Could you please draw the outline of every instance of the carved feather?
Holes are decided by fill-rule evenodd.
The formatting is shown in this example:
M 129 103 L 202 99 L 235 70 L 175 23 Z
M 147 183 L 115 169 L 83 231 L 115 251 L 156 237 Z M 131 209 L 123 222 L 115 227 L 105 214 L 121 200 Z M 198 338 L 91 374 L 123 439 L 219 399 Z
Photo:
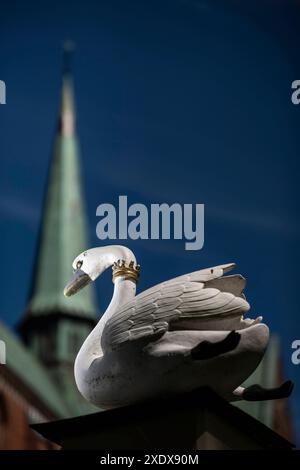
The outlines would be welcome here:
M 186 274 L 159 284 L 141 293 L 121 307 L 106 324 L 102 337 L 102 348 L 107 349 L 115 349 L 126 342 L 143 339 L 150 342 L 155 340 L 169 330 L 181 329 L 181 323 L 185 325 L 185 329 L 201 329 L 201 321 L 228 317 L 242 316 L 250 307 L 242 292 L 245 286 L 245 279 L 239 275 L 222 277 L 224 273 L 234 268 L 235 264 L 227 264 Z

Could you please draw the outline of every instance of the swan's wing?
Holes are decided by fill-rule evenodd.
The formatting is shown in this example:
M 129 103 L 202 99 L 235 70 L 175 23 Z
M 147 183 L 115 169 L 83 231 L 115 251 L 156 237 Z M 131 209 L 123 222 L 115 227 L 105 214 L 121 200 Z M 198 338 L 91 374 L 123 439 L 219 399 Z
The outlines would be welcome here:
M 179 281 L 185 281 L 206 282 L 211 281 L 219 278 L 224 275 L 223 274 L 232 270 L 236 267 L 236 263 L 227 263 L 229 264 L 220 265 L 213 267 L 195 271 L 191 273 L 185 274 L 164 282 L 163 284 L 167 284 Z
M 242 293 L 245 286 L 245 279 L 239 275 L 222 277 L 224 271 L 231 269 L 235 266 L 231 264 L 216 267 L 190 273 L 159 284 L 141 293 L 121 307 L 107 323 L 102 336 L 102 347 L 115 349 L 126 342 L 143 338 L 147 341 L 152 341 L 164 334 L 169 329 L 177 329 L 179 321 L 191 322 L 196 319 L 210 319 L 216 316 L 223 317 L 241 315 L 250 308 Z

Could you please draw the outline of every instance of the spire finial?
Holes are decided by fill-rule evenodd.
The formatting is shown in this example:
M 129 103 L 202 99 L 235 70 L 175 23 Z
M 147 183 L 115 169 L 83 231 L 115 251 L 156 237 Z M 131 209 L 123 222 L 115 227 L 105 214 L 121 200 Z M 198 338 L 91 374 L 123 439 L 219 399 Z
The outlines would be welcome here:
M 66 40 L 63 45 L 63 66 L 62 89 L 62 94 L 60 115 L 59 122 L 59 130 L 61 134 L 66 136 L 70 136 L 74 135 L 75 129 L 75 113 L 74 108 L 73 85 L 73 79 L 71 71 L 71 57 L 74 50 L 75 46 L 74 42 L 70 40 Z
M 64 74 L 69 74 L 71 71 L 71 64 L 72 54 L 75 49 L 75 44 L 72 40 L 68 39 L 69 40 L 64 41 L 63 46 L 63 70 Z

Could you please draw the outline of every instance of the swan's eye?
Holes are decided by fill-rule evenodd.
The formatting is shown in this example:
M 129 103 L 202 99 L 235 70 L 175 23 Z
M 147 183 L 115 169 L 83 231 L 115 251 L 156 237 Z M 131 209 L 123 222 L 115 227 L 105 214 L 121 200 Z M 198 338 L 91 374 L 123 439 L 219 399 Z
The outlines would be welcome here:
M 80 269 L 83 263 L 84 262 L 80 260 L 80 261 L 77 262 L 76 267 L 78 269 Z

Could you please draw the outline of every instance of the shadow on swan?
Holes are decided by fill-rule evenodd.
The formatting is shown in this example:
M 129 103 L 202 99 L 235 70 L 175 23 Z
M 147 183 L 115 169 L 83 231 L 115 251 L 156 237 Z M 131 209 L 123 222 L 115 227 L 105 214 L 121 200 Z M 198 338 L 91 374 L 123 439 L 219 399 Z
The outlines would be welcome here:
M 73 262 L 74 276 L 64 289 L 65 296 L 72 295 L 100 276 L 107 268 L 112 267 L 114 290 L 112 299 L 106 311 L 83 344 L 76 358 L 74 370 L 77 387 L 83 396 L 94 405 L 104 408 L 122 406 L 151 398 L 189 391 L 207 385 L 221 396 L 231 401 L 241 399 L 252 401 L 289 397 L 294 385 L 289 381 L 274 389 L 266 389 L 256 384 L 246 389 L 240 386 L 252 373 L 261 361 L 269 340 L 269 330 L 260 317 L 254 320 L 243 317 L 250 307 L 244 296 L 245 279 L 240 275 L 222 276 L 235 267 L 233 263 L 197 271 L 160 283 L 136 296 L 136 286 L 141 270 L 132 251 L 125 247 L 114 245 L 90 249 L 77 256 Z

